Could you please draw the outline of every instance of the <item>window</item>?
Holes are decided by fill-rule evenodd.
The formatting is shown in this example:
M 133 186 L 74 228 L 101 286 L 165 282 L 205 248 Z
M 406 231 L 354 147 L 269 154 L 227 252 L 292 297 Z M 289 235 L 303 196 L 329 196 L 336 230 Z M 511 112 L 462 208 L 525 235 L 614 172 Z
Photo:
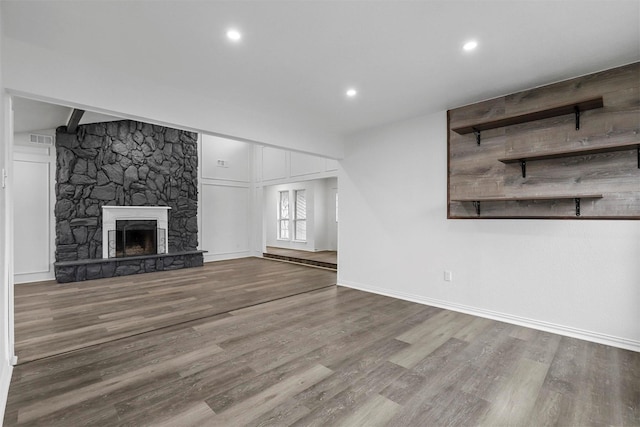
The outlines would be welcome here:
M 306 199 L 305 190 L 295 190 L 295 207 L 294 230 L 294 239 L 298 241 L 306 241 L 307 237 L 306 216 Z
M 278 240 L 289 240 L 303 242 L 307 242 L 307 216 L 306 191 L 302 189 L 292 191 L 294 205 L 291 210 L 290 201 L 290 191 L 280 191 L 278 194 L 278 213 L 277 217 L 278 225 Z
M 278 218 L 278 239 L 283 240 L 289 240 L 290 236 L 289 231 L 289 191 L 279 191 Z

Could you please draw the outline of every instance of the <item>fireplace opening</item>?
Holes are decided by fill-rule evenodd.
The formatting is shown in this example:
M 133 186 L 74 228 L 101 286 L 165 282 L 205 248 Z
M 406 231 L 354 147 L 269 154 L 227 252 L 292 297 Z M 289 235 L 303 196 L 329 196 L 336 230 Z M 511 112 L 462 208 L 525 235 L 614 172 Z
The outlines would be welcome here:
M 157 231 L 157 220 L 116 220 L 116 249 L 115 257 L 126 257 L 142 255 L 149 255 L 157 253 L 157 243 L 156 239 Z

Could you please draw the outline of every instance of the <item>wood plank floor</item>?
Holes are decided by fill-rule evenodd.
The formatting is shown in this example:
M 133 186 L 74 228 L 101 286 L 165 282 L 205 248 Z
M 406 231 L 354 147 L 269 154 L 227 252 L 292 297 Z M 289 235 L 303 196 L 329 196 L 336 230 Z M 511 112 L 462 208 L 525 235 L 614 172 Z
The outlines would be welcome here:
M 314 261 L 319 261 L 328 263 L 337 264 L 337 251 L 319 251 L 315 252 L 295 250 L 286 248 L 282 248 L 267 246 L 266 249 L 266 253 L 271 254 L 291 257 L 294 258 L 306 259 Z
M 15 286 L 15 346 L 19 364 L 25 362 L 134 335 L 183 322 L 227 312 L 240 308 L 336 284 L 335 272 L 255 258 L 243 259 L 208 263 L 203 267 L 64 284 L 49 281 Z
M 70 426 L 268 426 L 333 426 L 548 425 L 571 426 L 640 425 L 640 354 L 624 350 L 341 287 L 333 286 L 161 329 L 17 366 L 14 370 L 4 422 L 4 426 L 25 425 Z

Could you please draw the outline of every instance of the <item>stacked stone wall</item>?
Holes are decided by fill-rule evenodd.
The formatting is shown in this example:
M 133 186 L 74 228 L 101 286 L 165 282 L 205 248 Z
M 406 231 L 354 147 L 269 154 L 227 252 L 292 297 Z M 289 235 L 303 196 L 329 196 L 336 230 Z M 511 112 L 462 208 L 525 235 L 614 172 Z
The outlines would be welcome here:
M 127 120 L 78 126 L 77 133 L 68 134 L 63 126 L 56 131 L 56 203 L 55 207 L 56 229 L 56 261 L 61 262 L 102 258 L 102 206 L 170 206 L 169 217 L 168 242 L 170 253 L 196 250 L 198 245 L 197 234 L 197 133 Z

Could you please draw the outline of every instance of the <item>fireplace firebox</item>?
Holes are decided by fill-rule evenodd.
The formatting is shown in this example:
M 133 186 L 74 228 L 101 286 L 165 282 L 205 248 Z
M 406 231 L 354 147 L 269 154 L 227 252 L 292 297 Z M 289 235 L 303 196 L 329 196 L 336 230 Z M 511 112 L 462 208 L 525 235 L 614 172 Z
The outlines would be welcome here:
M 157 244 L 156 240 L 157 232 L 157 220 L 117 220 L 115 233 L 116 235 L 116 257 L 126 257 L 142 255 L 149 255 L 157 253 Z

